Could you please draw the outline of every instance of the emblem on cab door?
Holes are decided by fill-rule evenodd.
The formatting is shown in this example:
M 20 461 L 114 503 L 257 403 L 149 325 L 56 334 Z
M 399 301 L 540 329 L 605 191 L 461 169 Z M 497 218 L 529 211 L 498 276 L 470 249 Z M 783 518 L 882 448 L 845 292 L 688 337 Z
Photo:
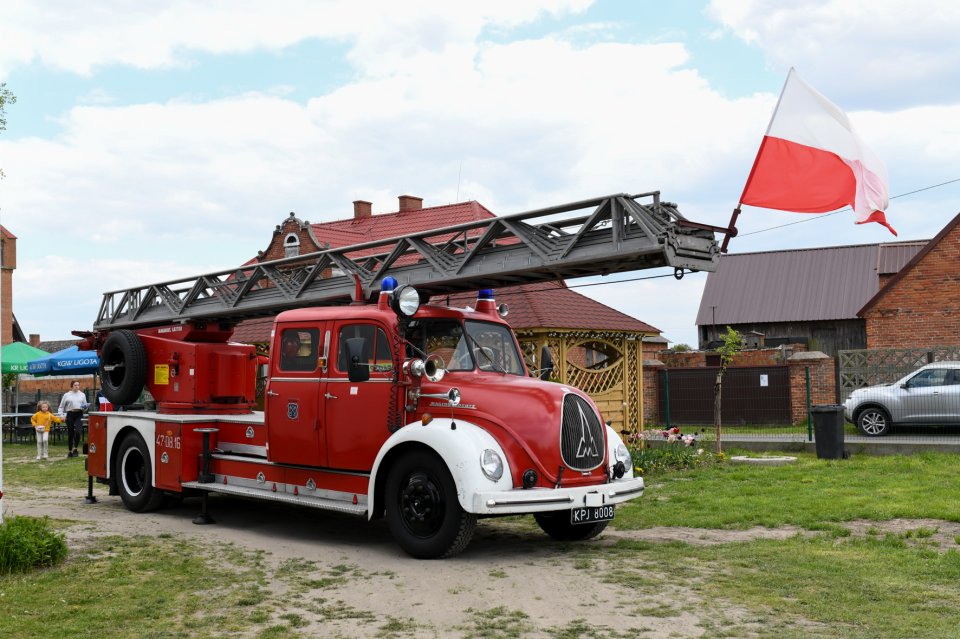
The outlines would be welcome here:
M 292 401 L 288 403 L 287 410 L 287 415 L 289 419 L 294 420 L 298 419 L 299 411 L 299 407 L 297 402 Z

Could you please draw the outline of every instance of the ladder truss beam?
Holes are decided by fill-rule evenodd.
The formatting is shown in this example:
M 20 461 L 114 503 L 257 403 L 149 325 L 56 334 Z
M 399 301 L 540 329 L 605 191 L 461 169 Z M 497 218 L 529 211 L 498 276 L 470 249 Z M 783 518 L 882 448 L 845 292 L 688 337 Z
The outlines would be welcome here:
M 387 274 L 430 295 L 517 284 L 664 267 L 698 271 L 715 271 L 720 253 L 712 230 L 689 225 L 673 203 L 661 201 L 658 192 L 636 195 L 618 194 L 356 245 L 230 269 L 200 276 L 106 292 L 94 326 L 96 330 L 148 327 L 183 321 L 211 321 L 234 323 L 247 318 L 269 316 L 286 309 L 351 303 L 359 283 L 365 298 L 371 298 Z

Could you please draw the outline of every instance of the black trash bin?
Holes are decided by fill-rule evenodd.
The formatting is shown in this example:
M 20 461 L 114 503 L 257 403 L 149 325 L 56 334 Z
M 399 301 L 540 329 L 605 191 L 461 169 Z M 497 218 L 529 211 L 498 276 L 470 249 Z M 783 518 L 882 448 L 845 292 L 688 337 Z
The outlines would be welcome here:
M 813 421 L 816 453 L 819 459 L 841 459 L 847 457 L 844 451 L 844 407 L 840 405 L 818 405 L 811 408 Z

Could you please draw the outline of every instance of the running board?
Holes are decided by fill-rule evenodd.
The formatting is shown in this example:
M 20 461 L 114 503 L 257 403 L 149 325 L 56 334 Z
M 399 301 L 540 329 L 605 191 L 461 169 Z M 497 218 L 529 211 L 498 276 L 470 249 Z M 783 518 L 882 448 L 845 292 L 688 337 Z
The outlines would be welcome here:
M 352 503 L 353 495 L 334 491 L 315 490 L 316 494 L 304 494 L 305 488 L 278 484 L 275 491 L 270 483 L 271 489 L 239 485 L 223 484 L 224 476 L 217 474 L 215 482 L 183 482 L 182 486 L 186 488 L 291 504 L 356 515 L 367 515 L 366 496 L 363 496 L 357 504 Z M 227 481 L 242 482 L 239 478 L 229 477 Z

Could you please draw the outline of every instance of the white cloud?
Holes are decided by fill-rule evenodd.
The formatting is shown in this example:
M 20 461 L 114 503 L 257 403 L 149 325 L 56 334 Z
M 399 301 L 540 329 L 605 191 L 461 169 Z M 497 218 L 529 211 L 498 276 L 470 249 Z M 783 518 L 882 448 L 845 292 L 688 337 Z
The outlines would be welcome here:
M 257 0 L 178 1 L 161 5 L 148 5 L 121 0 L 106 0 L 84 4 L 62 0 L 13 0 L 4 4 L 3 20 L 0 24 L 0 78 L 16 66 L 39 62 L 47 66 L 86 75 L 103 66 L 122 65 L 142 69 L 169 68 L 190 65 L 193 53 L 223 54 L 281 49 L 311 38 L 354 41 L 352 60 L 367 72 L 396 70 L 395 64 L 418 49 L 441 50 L 448 42 L 474 38 L 482 28 L 516 26 L 545 14 L 561 14 L 583 10 L 592 0 L 491 0 L 481 3 L 438 3 L 427 0 L 355 2 L 351 0 L 279 0 L 268 3 Z
M 892 108 L 936 102 L 952 102 L 960 98 L 960 86 L 956 81 L 956 71 L 960 58 L 960 41 L 955 37 L 960 28 L 960 4 L 938 0 L 917 0 L 907 3 L 896 0 L 818 0 L 787 4 L 776 0 L 712 0 L 706 12 L 741 39 L 760 48 L 773 66 L 785 72 L 791 66 L 796 67 L 803 77 L 845 109 Z

